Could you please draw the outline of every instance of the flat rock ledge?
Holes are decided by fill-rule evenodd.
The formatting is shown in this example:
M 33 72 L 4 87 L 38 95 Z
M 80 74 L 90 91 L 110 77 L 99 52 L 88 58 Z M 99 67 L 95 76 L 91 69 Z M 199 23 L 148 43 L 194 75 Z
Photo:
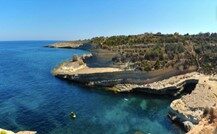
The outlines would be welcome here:
M 5 130 L 0 128 L 0 134 L 36 134 L 38 132 L 34 131 L 20 131 L 16 133 L 9 130 Z
M 122 71 L 121 69 L 117 68 L 108 67 L 94 68 L 88 67 L 84 62 L 83 60 L 92 56 L 92 54 L 85 54 L 85 55 L 74 57 L 73 58 L 71 61 L 67 61 L 60 64 L 60 65 L 53 69 L 53 72 L 52 72 L 54 76 L 64 77 L 69 76 L 75 76 L 89 74 L 106 73 Z

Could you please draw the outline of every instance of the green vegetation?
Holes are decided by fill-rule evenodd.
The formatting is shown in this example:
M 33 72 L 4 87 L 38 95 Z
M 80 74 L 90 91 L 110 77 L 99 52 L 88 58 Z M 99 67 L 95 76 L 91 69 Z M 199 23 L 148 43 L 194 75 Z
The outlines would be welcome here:
M 201 33 L 194 35 L 184 34 L 186 35 L 180 35 L 179 33 L 169 34 L 164 34 L 158 33 L 154 34 L 150 33 L 144 33 L 146 34 L 123 36 L 99 37 L 91 38 L 90 43 L 98 46 L 99 48 L 117 52 L 117 55 L 113 59 L 114 64 L 117 63 L 129 63 L 129 67 L 138 70 L 146 71 L 162 69 L 169 68 L 176 68 L 180 70 L 185 70 L 191 67 L 196 67 L 200 71 L 204 72 L 209 73 L 217 72 L 217 33 Z

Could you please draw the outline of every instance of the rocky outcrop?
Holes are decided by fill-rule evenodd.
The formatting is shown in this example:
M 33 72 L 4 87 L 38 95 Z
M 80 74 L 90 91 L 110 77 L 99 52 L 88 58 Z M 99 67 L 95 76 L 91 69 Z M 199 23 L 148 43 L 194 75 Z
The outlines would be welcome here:
M 80 56 L 78 56 L 76 55 L 72 57 L 71 61 L 67 61 L 62 63 L 55 68 L 54 68 L 52 72 L 54 76 L 55 74 L 55 76 L 58 75 L 62 75 L 69 74 L 67 75 L 73 74 L 77 71 L 87 67 L 87 66 L 83 61 L 84 59 L 89 58 L 93 55 L 91 54 L 84 54 Z
M 81 60 L 77 60 L 79 61 L 72 61 L 74 62 L 68 61 L 70 62 L 65 62 L 61 63 L 58 67 L 54 68 L 52 73 L 56 76 L 57 75 L 74 74 L 74 72 L 75 72 L 82 69 L 86 67 L 86 64 Z
M 104 74 L 108 73 L 119 72 L 123 71 L 122 69 L 109 67 L 103 67 L 99 68 L 95 67 L 88 67 L 86 63 L 84 63 L 84 60 L 88 58 L 92 57 L 92 54 L 83 54 L 85 55 L 77 56 L 73 56 L 72 60 L 70 61 L 64 62 L 55 68 L 54 68 L 52 73 L 56 76 L 62 78 L 77 81 L 79 82 L 83 81 L 83 82 L 85 81 L 79 78 L 86 75 L 92 75 L 93 78 L 95 74 Z M 88 83 L 91 82 L 90 80 Z
M 212 107 L 210 108 L 206 108 L 205 113 L 202 115 L 204 116 L 202 120 L 198 123 L 200 124 L 194 126 L 187 134 L 217 134 L 217 109 L 216 107 Z
M 183 124 L 184 128 L 186 131 L 190 131 L 194 126 L 194 124 L 192 122 L 188 121 L 184 121 Z
M 209 108 L 215 105 L 216 105 L 217 101 L 217 88 L 216 90 L 217 85 L 216 76 L 213 76 L 201 74 L 198 73 L 193 76 L 194 77 L 198 79 L 198 83 L 193 91 L 189 94 L 183 96 L 179 99 L 173 101 L 170 106 L 171 110 L 170 108 L 169 116 L 170 116 L 172 120 L 177 121 L 181 124 L 184 125 L 184 121 L 188 121 L 195 125 L 199 123 L 203 118 L 204 112 L 206 108 Z
M 0 127 L 0 134 L 36 134 L 38 132 L 34 131 L 20 131 L 16 133 L 11 131 L 2 129 Z

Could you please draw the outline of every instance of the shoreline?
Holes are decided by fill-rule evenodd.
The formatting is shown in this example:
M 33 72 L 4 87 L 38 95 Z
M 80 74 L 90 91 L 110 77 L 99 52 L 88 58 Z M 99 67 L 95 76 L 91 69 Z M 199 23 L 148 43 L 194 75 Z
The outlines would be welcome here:
M 189 71 L 181 72 L 168 76 L 162 75 L 161 77 L 157 75 L 151 79 L 147 77 L 139 80 L 140 76 L 138 76 L 144 73 L 138 72 L 133 71 L 130 73 L 125 70 L 123 70 L 116 68 L 104 67 L 106 68 L 100 68 L 88 67 L 84 61 L 87 58 L 82 58 L 82 66 L 69 66 L 70 63 L 61 65 L 56 69 L 62 70 L 53 74 L 55 76 L 67 80 L 76 82 L 84 84 L 89 87 L 102 87 L 108 90 L 115 92 L 139 92 L 145 94 L 170 95 L 175 97 L 180 95 L 180 98 L 176 99 L 171 103 L 169 112 L 168 114 L 172 121 L 176 121 L 184 127 L 186 131 L 189 131 L 195 127 L 203 118 L 203 114 L 206 107 L 210 107 L 214 106 L 217 101 L 217 96 L 216 91 L 213 87 L 213 85 L 217 86 L 217 76 L 205 75 L 197 72 L 193 69 Z M 185 91 L 185 86 L 192 83 L 195 87 L 189 91 Z M 212 89 L 209 93 L 201 94 L 208 85 L 208 89 Z M 195 102 L 199 99 L 204 101 L 208 103 L 201 103 L 202 105 Z M 78 64 L 79 59 L 78 61 L 71 61 L 72 64 Z M 198 104 L 197 107 L 191 107 L 194 103 Z M 212 94 L 212 100 L 207 99 Z M 68 69 L 74 71 L 65 71 Z M 209 96 L 207 97 L 204 100 L 204 96 Z M 211 82 L 212 87 L 209 86 Z M 197 97 L 197 100 L 193 99 Z M 79 47 L 74 47 L 75 49 Z M 183 111 L 183 106 L 185 108 Z

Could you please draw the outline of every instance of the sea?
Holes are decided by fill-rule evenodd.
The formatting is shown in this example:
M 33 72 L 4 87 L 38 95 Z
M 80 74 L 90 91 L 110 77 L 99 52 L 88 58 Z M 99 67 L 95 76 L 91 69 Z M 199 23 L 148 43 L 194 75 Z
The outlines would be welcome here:
M 0 44 L 0 128 L 11 130 L 15 132 L 25 130 L 37 131 L 40 134 L 183 134 L 184 132 L 167 117 L 170 103 L 172 102 L 172 98 L 161 96 L 154 96 L 146 94 L 117 94 L 105 91 L 101 89 L 88 88 L 83 85 L 59 79 L 52 75 L 52 69 L 62 62 L 71 59 L 73 55 L 79 55 L 89 53 L 88 51 L 73 49 L 60 49 L 43 47 L 45 46 L 55 42 L 56 41 L 1 41 Z M 69 116 L 71 112 L 76 113 L 76 118 L 74 119 Z

